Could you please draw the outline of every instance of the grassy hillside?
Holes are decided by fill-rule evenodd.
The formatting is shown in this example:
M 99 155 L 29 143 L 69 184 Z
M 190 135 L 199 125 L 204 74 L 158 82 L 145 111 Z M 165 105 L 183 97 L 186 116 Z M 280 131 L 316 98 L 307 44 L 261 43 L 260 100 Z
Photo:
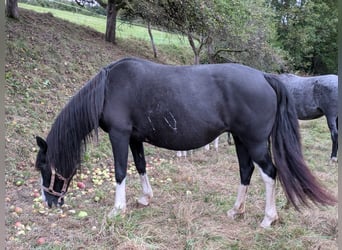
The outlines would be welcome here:
M 103 66 L 114 60 L 127 56 L 135 56 L 154 60 L 149 44 L 145 41 L 133 39 L 119 39 L 117 46 L 103 42 L 103 35 L 97 31 L 56 18 L 47 13 L 37 13 L 20 8 L 20 21 L 7 19 L 6 24 L 6 159 L 6 249 L 199 249 L 337 249 L 337 206 L 322 208 L 304 208 L 299 213 L 287 207 L 284 195 L 278 184 L 277 189 L 277 206 L 280 219 L 270 231 L 258 228 L 264 212 L 264 186 L 257 171 L 253 176 L 246 206 L 246 215 L 234 221 L 228 219 L 225 212 L 233 206 L 239 181 L 237 160 L 234 147 L 228 145 L 224 137 L 220 138 L 219 152 L 196 150 L 185 159 L 176 158 L 175 152 L 146 145 L 148 171 L 155 196 L 150 206 L 142 208 L 136 205 L 136 199 L 140 193 L 140 183 L 130 156 L 127 189 L 128 212 L 124 216 L 111 220 L 105 218 L 114 205 L 113 159 L 107 135 L 100 131 L 99 142 L 91 145 L 85 155 L 82 170 L 75 177 L 66 198 L 66 205 L 60 210 L 55 209 L 49 210 L 42 206 L 39 196 L 40 188 L 39 173 L 33 169 L 37 150 L 34 137 L 38 135 L 46 136 L 55 117 L 71 96 Z M 330 149 L 330 137 L 324 118 L 313 121 L 301 123 L 305 157 L 315 174 L 325 186 L 337 195 L 337 166 L 328 164 Z M 177 64 L 192 62 L 192 55 L 171 45 L 160 49 L 159 62 Z M 81 180 L 86 185 L 83 190 L 76 186 Z
M 31 5 L 23 3 L 19 3 L 19 7 L 37 12 L 44 13 L 52 13 L 56 17 L 81 25 L 89 27 L 102 33 L 106 32 L 105 31 L 106 21 L 106 17 L 98 15 L 99 16 L 88 16 L 77 13 L 55 9 Z M 146 28 L 141 26 L 133 25 L 117 20 L 117 34 L 118 38 L 126 39 L 131 38 L 142 40 L 149 42 L 150 40 Z M 177 35 L 164 32 L 157 30 L 152 30 L 154 40 L 157 45 L 167 45 L 172 44 L 174 45 L 188 47 L 188 43 L 187 40 Z

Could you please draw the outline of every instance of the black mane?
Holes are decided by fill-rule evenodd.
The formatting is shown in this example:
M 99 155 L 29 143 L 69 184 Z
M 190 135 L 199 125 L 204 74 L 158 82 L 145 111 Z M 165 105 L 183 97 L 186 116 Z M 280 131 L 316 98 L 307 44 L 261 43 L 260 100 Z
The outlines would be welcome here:
M 48 144 L 47 156 L 48 162 L 55 167 L 57 172 L 67 178 L 79 167 L 83 150 L 89 138 L 92 137 L 94 129 L 97 137 L 97 129 L 99 125 L 99 118 L 102 111 L 104 100 L 105 83 L 107 78 L 107 70 L 103 69 L 82 88 L 69 102 L 63 109 L 57 117 L 47 137 L 47 146 Z

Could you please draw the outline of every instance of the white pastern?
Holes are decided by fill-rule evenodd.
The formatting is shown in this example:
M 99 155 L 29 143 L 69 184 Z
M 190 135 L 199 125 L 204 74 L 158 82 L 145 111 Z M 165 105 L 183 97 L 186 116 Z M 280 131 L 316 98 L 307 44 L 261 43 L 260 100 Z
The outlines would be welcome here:
M 150 184 L 149 181 L 147 174 L 146 173 L 141 175 L 140 174 L 140 178 L 142 187 L 142 194 L 140 198 L 138 199 L 138 203 L 144 206 L 150 205 L 149 204 L 153 196 L 153 192 Z
M 217 137 L 214 141 L 214 147 L 217 152 L 218 150 L 219 137 Z
M 230 218 L 234 219 L 235 218 L 239 215 L 242 215 L 245 211 L 245 204 L 248 187 L 247 185 L 243 185 L 241 183 L 238 189 L 237 198 L 235 203 L 232 209 L 227 212 L 227 214 Z
M 187 151 L 177 151 L 177 157 L 182 157 L 182 156 L 186 157 L 187 155 Z
M 126 178 L 124 178 L 124 179 L 121 183 L 116 185 L 115 202 L 115 204 L 113 210 L 109 213 L 108 217 L 112 217 L 125 213 L 126 207 Z
M 259 166 L 259 170 L 262 178 L 265 184 L 266 194 L 266 195 L 265 216 L 263 220 L 260 225 L 261 227 L 266 228 L 270 227 L 272 223 L 278 220 L 278 215 L 276 210 L 275 199 L 275 180 L 274 180 L 265 174 Z
M 338 158 L 336 157 L 331 157 L 330 162 L 332 164 L 338 163 Z

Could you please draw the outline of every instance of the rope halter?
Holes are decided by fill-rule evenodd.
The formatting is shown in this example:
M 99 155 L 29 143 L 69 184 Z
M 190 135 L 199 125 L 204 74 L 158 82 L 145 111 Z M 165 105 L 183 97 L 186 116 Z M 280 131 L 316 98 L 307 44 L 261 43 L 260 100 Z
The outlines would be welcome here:
M 67 190 L 68 184 L 73 175 L 72 175 L 68 178 L 63 177 L 63 176 L 56 172 L 55 167 L 53 166 L 51 166 L 51 177 L 50 184 L 48 188 L 42 185 L 42 189 L 48 193 L 59 197 L 58 199 L 58 203 L 61 203 L 62 198 L 65 196 Z M 64 181 L 63 186 L 60 192 L 58 192 L 53 189 L 55 181 L 56 175 L 58 179 Z

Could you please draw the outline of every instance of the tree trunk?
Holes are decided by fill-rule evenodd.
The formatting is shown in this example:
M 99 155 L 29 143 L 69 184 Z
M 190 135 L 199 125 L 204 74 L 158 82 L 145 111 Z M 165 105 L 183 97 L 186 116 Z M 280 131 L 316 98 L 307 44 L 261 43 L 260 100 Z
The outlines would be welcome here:
M 188 34 L 188 40 L 191 47 L 193 51 L 194 55 L 194 63 L 195 65 L 199 64 L 199 54 L 201 46 L 200 47 L 197 51 L 195 43 L 193 39 L 193 38 L 189 32 Z
M 116 0 L 109 0 L 107 6 L 107 22 L 106 27 L 105 40 L 114 44 L 116 44 L 116 21 L 117 13 L 116 4 Z
M 154 41 L 151 29 L 151 25 L 149 21 L 148 22 L 148 31 L 150 38 L 151 42 L 154 55 L 154 58 L 157 58 L 157 51 Z
M 19 17 L 18 7 L 18 3 L 17 0 L 6 0 L 6 13 L 7 17 L 18 19 Z
M 214 53 L 213 50 L 214 52 L 213 47 L 213 39 L 210 37 L 208 37 L 207 40 L 207 55 L 209 64 L 211 64 L 215 63 Z

